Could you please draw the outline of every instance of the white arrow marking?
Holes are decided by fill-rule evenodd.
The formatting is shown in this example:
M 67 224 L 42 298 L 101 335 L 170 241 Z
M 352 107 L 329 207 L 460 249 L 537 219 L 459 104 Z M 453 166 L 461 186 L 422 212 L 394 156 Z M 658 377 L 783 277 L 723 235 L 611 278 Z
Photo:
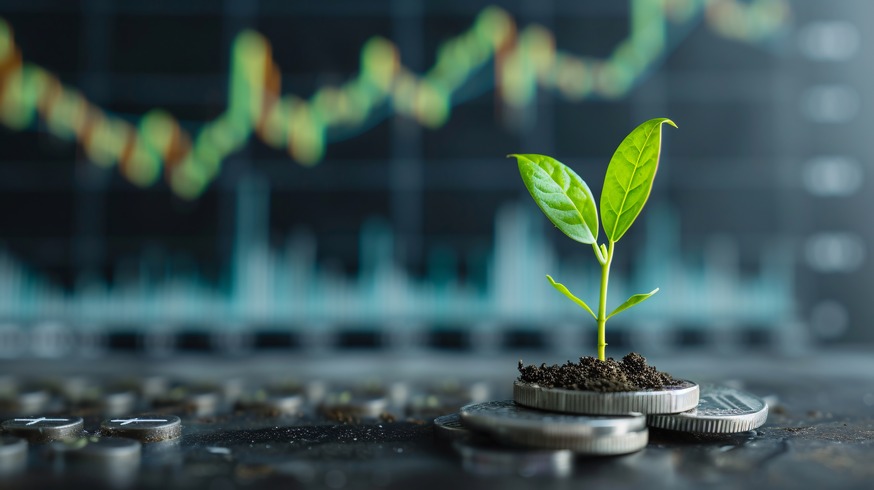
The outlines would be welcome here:
M 28 426 L 37 424 L 37 423 L 45 421 L 46 422 L 66 422 L 70 419 L 50 418 L 41 417 L 37 419 L 14 419 L 14 421 L 19 422 L 28 422 L 26 425 Z
M 112 423 L 119 423 L 123 426 L 133 423 L 150 422 L 167 422 L 167 419 L 144 419 L 134 418 L 132 419 L 114 419 L 109 421 Z

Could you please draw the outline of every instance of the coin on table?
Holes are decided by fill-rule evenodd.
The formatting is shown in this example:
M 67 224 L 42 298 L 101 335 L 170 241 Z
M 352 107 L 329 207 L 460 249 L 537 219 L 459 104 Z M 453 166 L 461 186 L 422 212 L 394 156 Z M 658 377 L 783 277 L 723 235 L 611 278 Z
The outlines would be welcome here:
M 453 413 L 434 418 L 434 432 L 436 437 L 445 440 L 461 440 L 470 438 L 474 433 L 464 426 L 458 413 Z
M 655 390 L 651 389 L 625 392 L 602 392 L 543 387 L 537 384 L 515 381 L 514 386 L 514 400 L 521 405 L 542 410 L 576 414 L 605 415 L 619 415 L 635 412 L 643 414 L 659 414 L 683 412 L 696 407 L 699 399 L 699 389 L 698 384 L 681 379 L 677 385 Z
M 732 388 L 721 386 L 706 386 L 701 389 L 700 399 L 696 408 L 681 413 L 664 415 L 649 415 L 646 421 L 650 427 L 671 430 L 687 432 L 719 434 L 743 432 L 757 428 L 765 423 L 768 413 L 768 407 L 764 400 L 746 392 Z
M 181 436 L 182 430 L 181 422 L 179 416 L 156 414 L 154 415 L 144 415 L 136 417 L 123 417 L 104 420 L 101 426 L 101 433 L 107 436 L 130 438 L 146 443 L 151 443 L 174 439 Z
M 574 452 L 567 450 L 530 449 L 502 445 L 486 439 L 466 439 L 453 442 L 453 447 L 462 457 L 462 467 L 467 472 L 483 476 L 508 476 L 515 475 L 527 477 L 548 476 L 569 476 L 573 471 Z
M 287 390 L 261 389 L 253 393 L 244 395 L 235 403 L 238 408 L 254 410 L 277 415 L 294 415 L 299 413 L 304 402 L 304 396 L 302 391 L 296 390 L 291 391 Z
M 12 472 L 11 470 L 23 469 L 26 463 L 28 448 L 28 443 L 26 439 L 21 438 L 9 435 L 0 434 L 0 476 Z
M 361 389 L 355 388 L 338 389 L 328 392 L 319 405 L 319 410 L 324 414 L 332 418 L 361 417 L 377 417 L 386 412 L 389 406 L 389 398 L 384 390 L 378 387 Z
M 142 450 L 142 444 L 133 439 L 118 437 L 106 437 L 102 438 L 89 440 L 82 444 L 77 448 L 67 451 L 65 454 L 69 460 L 79 462 L 89 462 L 116 463 L 125 460 L 139 461 Z
M 485 433 L 502 442 L 528 447 L 548 449 L 564 449 L 583 454 L 596 455 L 610 455 L 630 453 L 646 447 L 648 436 L 645 417 L 640 413 L 614 416 L 595 416 L 566 414 L 542 411 L 521 406 L 510 400 L 489 402 L 465 406 L 458 412 L 465 426 Z
M 3 421 L 0 425 L 0 430 L 14 436 L 26 438 L 31 442 L 42 443 L 74 437 L 83 431 L 84 424 L 83 419 L 79 417 L 30 416 L 11 419 Z

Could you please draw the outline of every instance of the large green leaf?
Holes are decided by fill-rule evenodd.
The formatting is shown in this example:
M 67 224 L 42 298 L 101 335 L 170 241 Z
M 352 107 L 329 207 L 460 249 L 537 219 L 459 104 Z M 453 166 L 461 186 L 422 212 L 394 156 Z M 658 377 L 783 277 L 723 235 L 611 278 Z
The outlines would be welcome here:
M 608 319 L 617 314 L 631 307 L 644 301 L 659 291 L 659 288 L 657 288 L 652 291 L 648 293 L 644 294 L 637 294 L 630 297 L 623 303 L 619 306 L 612 312 L 608 315 Z
M 591 308 L 582 300 L 577 297 L 571 293 L 567 287 L 562 284 L 555 282 L 551 276 L 547 274 L 547 278 L 553 287 L 587 311 L 597 320 L 597 317 Z
M 676 127 L 675 123 L 666 118 L 656 118 L 645 122 L 633 130 L 621 143 L 611 159 L 605 177 L 600 203 L 600 210 L 605 233 L 611 241 L 618 241 L 630 227 L 640 213 L 650 194 L 658 166 L 660 153 L 662 124 L 666 123 Z
M 596 241 L 598 234 L 598 218 L 595 200 L 588 186 L 574 171 L 560 162 L 548 156 L 533 154 L 514 154 L 508 156 L 516 158 L 522 178 L 533 199 L 551 222 L 569 237 L 581 243 L 591 244 Z

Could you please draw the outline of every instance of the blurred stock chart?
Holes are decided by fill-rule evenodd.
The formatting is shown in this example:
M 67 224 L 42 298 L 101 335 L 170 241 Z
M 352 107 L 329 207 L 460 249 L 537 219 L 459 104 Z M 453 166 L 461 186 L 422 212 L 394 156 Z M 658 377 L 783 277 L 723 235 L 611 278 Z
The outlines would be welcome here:
M 607 342 L 657 350 L 766 348 L 802 351 L 810 342 L 859 343 L 874 340 L 872 290 L 870 199 L 869 94 L 874 66 L 864 61 L 871 42 L 860 23 L 874 15 L 874 4 L 863 0 L 635 0 L 610 2 L 426 0 L 329 1 L 229 0 L 220 1 L 0 0 L 0 356 L 61 356 L 75 352 L 144 351 L 246 352 L 259 349 L 338 348 L 486 350 L 547 349 L 591 350 L 596 338 L 584 312 L 550 288 L 546 273 L 592 301 L 598 293 L 597 264 L 590 249 L 566 238 L 543 217 L 529 197 L 509 152 L 550 154 L 575 169 L 596 193 L 615 147 L 634 126 L 652 117 L 670 117 L 680 128 L 665 130 L 660 169 L 648 206 L 617 251 L 609 302 L 661 287 L 656 297 L 612 322 Z

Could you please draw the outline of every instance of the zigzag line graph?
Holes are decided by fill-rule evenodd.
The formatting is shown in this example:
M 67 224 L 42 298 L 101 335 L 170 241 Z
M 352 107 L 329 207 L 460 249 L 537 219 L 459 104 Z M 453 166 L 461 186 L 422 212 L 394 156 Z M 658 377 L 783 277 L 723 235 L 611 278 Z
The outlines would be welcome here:
M 192 134 L 181 127 L 178 120 L 162 109 L 151 110 L 133 122 L 104 110 L 44 68 L 24 60 L 8 24 L 0 18 L 0 123 L 15 130 L 33 129 L 39 120 L 52 135 L 77 142 L 92 163 L 105 167 L 117 165 L 126 179 L 140 186 L 152 186 L 163 173 L 174 192 L 184 198 L 196 198 L 220 172 L 224 159 L 256 137 L 271 147 L 287 150 L 291 158 L 304 165 L 314 165 L 323 159 L 331 129 L 363 126 L 386 106 L 391 114 L 409 116 L 427 128 L 441 127 L 450 118 L 455 95 L 475 72 L 493 66 L 495 90 L 507 106 L 523 106 L 535 98 L 538 88 L 553 90 L 573 101 L 595 97 L 620 98 L 665 54 L 669 25 L 689 25 L 702 19 L 720 36 L 745 42 L 760 42 L 778 33 L 790 17 L 786 0 L 631 0 L 629 35 L 604 60 L 580 56 L 556 49 L 553 32 L 534 24 L 518 30 L 510 14 L 497 7 L 489 7 L 480 12 L 470 29 L 440 44 L 434 65 L 422 75 L 414 73 L 400 62 L 397 46 L 382 37 L 373 37 L 362 46 L 360 72 L 343 85 L 322 87 L 307 99 L 280 93 L 280 70 L 272 57 L 270 41 L 253 30 L 242 31 L 233 41 L 227 110 Z

